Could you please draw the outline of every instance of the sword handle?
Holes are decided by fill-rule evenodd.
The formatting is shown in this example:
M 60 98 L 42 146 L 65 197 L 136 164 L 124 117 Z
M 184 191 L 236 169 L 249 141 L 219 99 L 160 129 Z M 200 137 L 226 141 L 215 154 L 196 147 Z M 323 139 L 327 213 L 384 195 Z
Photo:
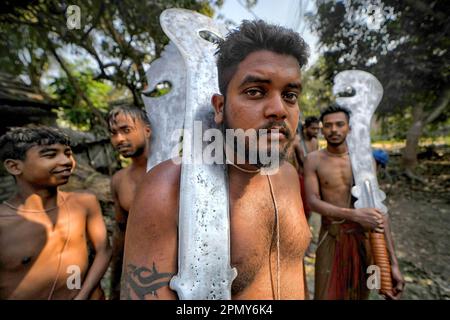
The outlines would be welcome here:
M 380 279 L 381 283 L 380 294 L 392 293 L 393 289 L 392 281 L 390 260 L 387 249 L 385 237 L 385 234 L 371 231 L 369 234 L 371 248 L 375 263 L 380 269 Z M 372 187 L 370 181 L 366 180 L 364 184 L 368 199 L 368 203 L 370 207 L 375 208 L 375 199 Z
M 393 288 L 392 281 L 390 260 L 386 246 L 385 236 L 384 233 L 370 232 L 369 236 L 372 252 L 374 259 L 375 263 L 380 269 L 380 278 L 381 286 L 379 292 L 380 294 L 393 293 Z

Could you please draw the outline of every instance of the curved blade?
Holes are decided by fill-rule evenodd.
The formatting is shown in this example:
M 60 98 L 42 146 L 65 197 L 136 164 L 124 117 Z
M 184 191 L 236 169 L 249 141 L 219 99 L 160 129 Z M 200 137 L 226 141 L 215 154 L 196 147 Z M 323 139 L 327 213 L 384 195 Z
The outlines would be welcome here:
M 340 97 L 336 99 L 337 103 L 347 108 L 351 111 L 350 124 L 351 130 L 347 138 L 348 145 L 355 185 L 352 189 L 352 195 L 359 199 L 355 203 L 355 208 L 360 208 L 375 207 L 387 215 L 387 207 L 382 203 L 386 196 L 383 191 L 379 188 L 375 170 L 372 152 L 370 134 L 371 119 L 383 96 L 383 88 L 379 81 L 371 74 L 367 72 L 358 70 L 347 70 L 337 74 L 334 79 L 333 94 L 353 92 L 353 95 L 348 97 Z
M 214 128 L 213 111 L 210 100 L 212 95 L 218 91 L 217 71 L 214 54 L 217 46 L 201 37 L 202 34 L 221 38 L 226 29 L 216 25 L 212 19 L 191 11 L 182 9 L 168 9 L 162 13 L 160 19 L 163 30 L 177 47 L 183 58 L 186 66 L 186 108 L 184 121 L 183 156 L 180 185 L 179 235 L 178 274 L 171 280 L 170 287 L 177 291 L 179 299 L 231 299 L 231 284 L 236 275 L 236 270 L 230 267 L 230 230 L 226 165 L 210 165 L 194 162 L 206 145 L 201 146 L 199 151 L 193 140 L 200 135 L 195 134 L 194 121 L 201 121 L 203 129 Z M 199 138 L 203 137 L 202 131 Z

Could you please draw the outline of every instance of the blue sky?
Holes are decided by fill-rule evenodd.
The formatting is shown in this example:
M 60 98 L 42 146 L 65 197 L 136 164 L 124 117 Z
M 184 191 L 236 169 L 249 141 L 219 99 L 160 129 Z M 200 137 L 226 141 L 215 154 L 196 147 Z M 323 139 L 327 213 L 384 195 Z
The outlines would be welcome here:
M 271 23 L 277 24 L 294 29 L 300 33 L 311 48 L 311 54 L 308 66 L 311 66 L 318 58 L 318 51 L 317 46 L 318 38 L 309 29 L 305 22 L 304 17 L 301 21 L 299 18 L 301 9 L 302 7 L 304 12 L 310 12 L 314 13 L 316 10 L 315 5 L 315 1 L 309 0 L 258 0 L 256 6 L 251 9 L 257 17 Z M 251 12 L 245 9 L 240 3 L 245 3 L 245 0 L 224 0 L 224 4 L 221 9 L 217 11 L 215 16 L 216 20 L 221 14 L 226 19 L 231 20 L 237 24 L 244 19 L 252 20 L 254 17 Z

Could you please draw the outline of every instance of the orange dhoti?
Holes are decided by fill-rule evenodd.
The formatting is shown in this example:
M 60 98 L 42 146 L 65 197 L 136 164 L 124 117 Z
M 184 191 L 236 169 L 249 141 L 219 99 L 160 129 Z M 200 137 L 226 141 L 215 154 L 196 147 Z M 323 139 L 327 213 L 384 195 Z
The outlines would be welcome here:
M 316 252 L 315 275 L 315 284 L 314 299 L 321 300 L 358 300 L 367 299 L 370 291 L 367 287 L 367 267 L 371 264 L 370 249 L 368 238 L 360 224 L 348 221 L 340 222 L 332 221 L 322 216 L 322 225 L 319 238 L 320 240 L 318 248 Z

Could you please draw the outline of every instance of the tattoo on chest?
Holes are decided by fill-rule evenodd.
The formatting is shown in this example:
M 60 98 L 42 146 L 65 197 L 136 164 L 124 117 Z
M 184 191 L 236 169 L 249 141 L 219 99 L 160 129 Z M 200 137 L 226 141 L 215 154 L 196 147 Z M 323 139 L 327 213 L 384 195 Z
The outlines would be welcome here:
M 128 264 L 122 278 L 121 293 L 121 299 L 130 299 L 134 296 L 143 301 L 147 295 L 151 294 L 157 297 L 157 290 L 165 286 L 168 286 L 170 280 L 173 275 L 172 273 L 162 273 L 158 272 L 154 262 L 151 270 L 146 267 L 138 267 L 132 264 Z

